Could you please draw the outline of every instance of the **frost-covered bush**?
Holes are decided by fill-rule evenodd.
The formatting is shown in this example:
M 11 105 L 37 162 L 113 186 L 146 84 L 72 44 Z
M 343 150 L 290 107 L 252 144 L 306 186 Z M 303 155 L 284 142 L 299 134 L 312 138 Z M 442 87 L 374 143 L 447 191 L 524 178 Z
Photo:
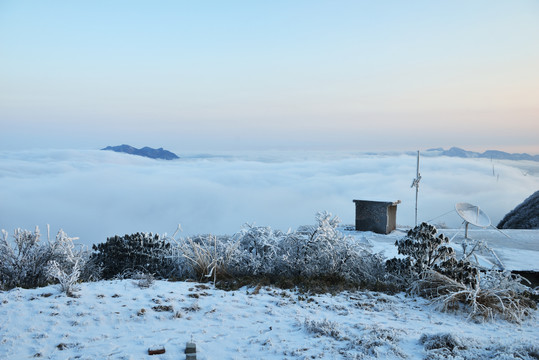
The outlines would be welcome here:
M 0 284 L 5 288 L 22 287 L 29 288 L 46 285 L 47 283 L 46 267 L 52 256 L 49 245 L 41 243 L 41 236 L 38 226 L 33 232 L 20 229 L 15 230 L 13 236 L 13 241 L 9 240 L 8 233 L 4 230 L 2 230 L 3 237 L 0 243 Z
M 63 255 L 57 259 L 49 261 L 47 271 L 49 278 L 55 279 L 60 284 L 61 290 L 69 296 L 74 296 L 74 292 L 78 289 L 76 285 L 79 281 L 81 273 L 81 270 L 84 266 L 87 259 L 86 253 L 81 250 L 77 252 L 74 248 L 73 239 L 68 237 L 61 229 L 57 234 L 55 242 L 57 251 L 58 252 Z
M 501 272 L 493 271 L 488 271 L 482 275 L 487 279 L 474 288 L 465 285 L 434 271 L 430 271 L 421 279 L 414 284 L 414 291 L 423 294 L 429 294 L 440 310 L 447 311 L 460 310 L 469 313 L 468 318 L 479 320 L 491 320 L 498 317 L 511 322 L 519 323 L 533 314 L 533 309 L 537 308 L 536 303 L 527 297 L 526 287 L 516 280 L 502 279 L 508 275 Z
M 351 238 L 347 238 L 347 240 L 341 244 L 339 251 L 339 260 L 337 270 L 337 274 L 346 280 L 351 282 L 360 283 L 371 286 L 384 282 L 382 279 L 386 278 L 386 271 L 384 263 L 384 257 L 380 254 L 373 253 L 363 245 L 358 243 Z
M 76 286 L 80 276 L 80 265 L 79 261 L 75 261 L 72 266 L 69 270 L 64 269 L 55 261 L 51 261 L 47 270 L 48 276 L 57 280 L 61 287 L 61 291 L 65 292 L 69 296 L 74 296 L 74 292 L 78 290 Z
M 412 266 L 411 259 L 408 257 L 404 258 L 396 258 L 388 259 L 385 264 L 387 273 L 386 275 L 389 280 L 396 284 L 398 288 L 402 290 L 406 290 L 413 282 L 417 278 L 417 274 L 412 271 Z
M 512 359 L 531 360 L 535 360 L 539 359 L 539 347 L 535 344 L 514 343 L 504 344 L 503 340 L 499 343 L 491 340 L 485 343 L 482 343 L 472 338 L 464 337 L 450 333 L 441 333 L 437 334 L 422 334 L 418 342 L 424 346 L 426 355 L 424 359 L 432 360 L 463 359 L 486 359 L 507 360 Z
M 446 349 L 452 351 L 455 349 L 465 349 L 466 347 L 461 339 L 457 337 L 450 333 L 440 333 L 438 334 L 423 334 L 420 338 L 420 343 L 423 344 L 426 350 L 439 349 Z
M 285 238 L 281 243 L 282 249 L 282 255 L 281 259 L 284 271 L 293 276 L 300 276 L 309 277 L 321 275 L 331 275 L 335 273 L 338 266 L 338 249 L 341 243 L 345 240 L 345 236 L 337 230 L 339 219 L 326 212 L 321 212 L 316 215 L 317 224 L 313 226 L 303 226 L 298 228 L 296 232 L 289 234 Z
M 136 233 L 131 235 L 117 236 L 107 238 L 107 242 L 93 245 L 93 252 L 90 258 L 91 262 L 97 267 L 101 269 L 101 276 L 105 279 L 110 279 L 119 276 L 128 276 L 138 272 L 149 273 L 161 278 L 167 278 L 173 275 L 175 270 L 174 261 L 169 257 L 170 248 L 170 244 L 158 235 L 154 235 L 150 233 Z
M 317 214 L 317 224 L 313 226 L 303 226 L 294 231 L 285 233 L 266 227 L 245 226 L 237 233 L 232 236 L 217 236 L 206 235 L 174 240 L 176 244 L 172 250 L 178 268 L 183 269 L 183 276 L 195 277 L 199 280 L 209 280 L 241 278 L 244 280 L 262 277 L 270 281 L 281 281 L 288 279 L 338 278 L 352 283 L 375 282 L 384 276 L 385 267 L 380 255 L 371 253 L 365 246 L 344 235 L 336 229 L 340 220 L 327 212 Z
M 423 223 L 408 231 L 405 237 L 397 240 L 395 244 L 398 248 L 398 253 L 407 257 L 403 259 L 392 258 L 386 262 L 386 266 L 389 272 L 399 277 L 408 285 L 423 278 L 429 271 L 434 271 L 446 276 L 460 283 L 473 288 L 477 287 L 479 279 L 478 274 L 478 269 L 464 259 L 457 260 L 455 251 L 449 244 L 449 239 L 442 234 L 437 234 L 437 228 L 427 223 Z
M 326 336 L 334 338 L 340 341 L 341 335 L 341 331 L 338 323 L 327 319 L 320 320 L 310 319 L 305 319 L 304 324 L 306 330 L 310 332 L 319 336 Z
M 202 281 L 207 280 L 211 280 L 216 281 L 218 277 L 221 278 L 230 276 L 229 270 L 232 256 L 237 245 L 236 242 L 231 241 L 230 237 L 226 236 L 217 237 L 212 235 L 200 235 L 202 236 L 189 237 L 178 241 L 179 250 L 182 257 L 187 260 L 188 265 L 185 270 L 186 275 L 196 276 L 198 280 Z
M 133 280 L 137 280 L 134 282 L 139 288 L 144 289 L 148 288 L 152 286 L 155 280 L 154 276 L 151 274 L 139 272 L 140 273 L 135 273 L 132 277 Z
M 257 227 L 246 225 L 239 232 L 234 235 L 232 239 L 236 244 L 233 253 L 230 257 L 229 266 L 230 272 L 237 276 L 247 276 L 274 275 L 276 272 L 276 268 L 280 252 L 280 243 L 285 236 L 282 232 L 273 230 L 269 227 Z
M 384 269 L 381 257 L 372 253 L 363 245 L 356 242 L 351 238 L 343 235 L 337 228 L 340 220 L 325 211 L 316 215 L 317 225 L 301 227 L 295 232 L 286 235 L 280 244 L 280 264 L 282 272 L 290 276 L 308 277 L 325 276 L 337 276 L 356 283 L 367 281 L 371 282 L 383 277 Z
M 390 272 L 404 277 L 412 293 L 431 298 L 441 310 L 462 310 L 468 312 L 470 318 L 481 319 L 491 319 L 498 316 L 513 322 L 519 322 L 532 313 L 530 309 L 535 308 L 535 303 L 525 297 L 527 287 L 521 284 L 518 278 L 507 272 L 500 272 L 493 270 L 488 270 L 480 272 L 478 268 L 465 259 L 456 260 L 455 252 L 448 245 L 449 240 L 444 235 L 437 235 L 436 227 L 423 223 L 408 232 L 407 236 L 396 242 L 399 253 L 408 256 L 404 259 L 392 259 L 385 264 Z
M 442 234 L 437 235 L 437 228 L 427 223 L 423 223 L 408 231 L 405 237 L 397 240 L 395 245 L 398 247 L 398 253 L 408 257 L 413 272 L 418 274 L 427 269 L 432 269 L 447 260 L 455 256 L 454 250 L 448 245 L 449 239 Z
M 514 274 L 507 270 L 501 271 L 491 270 L 493 271 L 487 271 L 481 274 L 480 283 L 480 288 L 485 289 L 502 289 L 509 290 L 517 294 L 523 294 L 535 292 L 528 286 L 524 285 L 524 283 L 531 284 L 528 280 L 517 274 Z
M 41 234 L 37 226 L 33 232 L 21 229 L 15 229 L 13 236 L 13 241 L 10 241 L 7 231 L 2 230 L 3 235 L 0 241 L 0 288 L 10 289 L 14 287 L 33 288 L 49 284 L 51 280 L 58 280 L 50 271 L 54 268 L 71 275 L 74 283 L 78 280 L 77 271 L 72 272 L 74 261 L 79 268 L 84 262 L 84 253 L 80 251 L 74 251 L 73 239 L 68 237 L 61 229 L 54 240 L 41 241 Z
M 395 359 L 405 359 L 409 357 L 402 352 L 399 342 L 403 335 L 402 330 L 391 328 L 384 328 L 379 324 L 373 323 L 375 324 L 358 325 L 357 327 L 363 330 L 360 336 L 352 338 L 349 346 L 348 347 L 359 352 L 358 356 L 354 357 L 356 359 L 370 359 L 374 358 Z

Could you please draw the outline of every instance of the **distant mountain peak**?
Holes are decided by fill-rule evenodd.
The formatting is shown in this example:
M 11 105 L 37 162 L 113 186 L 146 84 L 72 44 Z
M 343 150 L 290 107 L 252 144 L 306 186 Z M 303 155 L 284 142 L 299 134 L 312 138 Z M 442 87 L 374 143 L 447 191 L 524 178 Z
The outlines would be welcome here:
M 504 160 L 524 160 L 539 161 L 539 155 L 530 155 L 526 153 L 509 153 L 497 150 L 488 150 L 482 153 L 472 151 L 468 151 L 457 147 L 452 147 L 448 150 L 444 150 L 443 148 L 437 148 L 429 149 L 423 154 L 434 156 L 447 156 L 451 157 L 472 158 L 484 158 Z
M 100 150 L 106 150 L 125 153 L 133 155 L 142 156 L 154 159 L 172 160 L 180 158 L 175 154 L 162 148 L 155 149 L 150 147 L 144 147 L 140 149 L 131 146 L 126 144 L 115 146 L 108 146 Z

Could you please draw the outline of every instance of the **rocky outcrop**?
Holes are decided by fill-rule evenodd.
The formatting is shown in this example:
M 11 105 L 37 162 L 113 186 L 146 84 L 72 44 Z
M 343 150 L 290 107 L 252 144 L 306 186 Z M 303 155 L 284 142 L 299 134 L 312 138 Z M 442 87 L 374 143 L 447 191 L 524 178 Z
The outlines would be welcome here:
M 502 229 L 539 229 L 539 191 L 537 191 L 529 197 L 507 214 L 505 216 L 496 227 Z

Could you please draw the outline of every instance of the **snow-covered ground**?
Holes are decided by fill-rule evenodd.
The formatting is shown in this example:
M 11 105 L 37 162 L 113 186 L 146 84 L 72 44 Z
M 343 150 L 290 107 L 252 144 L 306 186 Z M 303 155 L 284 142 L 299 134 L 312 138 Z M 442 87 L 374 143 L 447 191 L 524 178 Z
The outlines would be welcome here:
M 520 271 L 539 271 L 539 230 L 525 230 L 505 229 L 501 232 L 495 229 L 484 229 L 476 228 L 468 230 L 468 249 L 476 242 L 481 242 L 490 248 L 501 261 L 505 269 Z M 398 252 L 394 242 L 406 235 L 407 229 L 400 228 L 386 235 L 369 232 L 357 232 L 349 229 L 354 227 L 350 225 L 339 228 L 343 233 L 371 246 L 371 252 L 381 253 L 387 258 L 398 257 Z M 462 253 L 462 244 L 464 240 L 464 229 L 438 229 L 438 233 L 443 234 L 451 239 L 450 243 L 456 251 L 459 257 Z M 498 267 L 498 263 L 494 256 L 491 252 L 484 250 L 478 253 L 478 259 L 482 265 L 488 268 Z
M 71 298 L 60 292 L 57 286 L 26 290 L 19 288 L 0 293 L 0 359 L 183 359 L 186 342 L 193 341 L 197 348 L 197 359 L 374 359 L 444 359 L 449 357 L 475 359 L 531 359 L 537 355 L 539 340 L 539 324 L 536 316 L 519 325 L 500 320 L 483 323 L 467 321 L 464 314 L 440 313 L 424 299 L 370 292 L 344 292 L 334 295 L 315 295 L 264 287 L 245 287 L 235 291 L 216 290 L 209 284 L 157 281 L 150 288 L 141 288 L 135 280 L 117 280 L 82 284 L 77 298 Z M 452 351 L 437 348 L 438 343 L 428 336 L 447 333 L 450 346 L 457 346 Z M 165 347 L 165 354 L 148 356 L 148 348 Z
M 314 295 L 263 287 L 226 292 L 198 283 L 157 281 L 151 288 L 140 288 L 134 280 L 82 283 L 78 298 L 67 297 L 54 286 L 30 290 L 16 289 L 0 293 L 0 359 L 145 359 L 151 346 L 164 346 L 167 353 L 150 358 L 183 360 L 186 341 L 196 342 L 198 359 L 288 359 L 321 358 L 444 359 L 449 357 L 475 359 L 526 359 L 538 354 L 539 329 L 536 315 L 519 326 L 502 320 L 486 323 L 467 322 L 465 315 L 440 313 L 424 299 L 367 292 L 345 292 L 334 295 Z M 379 156 L 352 154 L 329 157 L 291 157 L 284 153 L 269 157 L 187 157 L 180 161 L 167 163 L 120 154 L 95 151 L 34 151 L 25 153 L 3 153 L 0 162 L 0 227 L 11 231 L 17 227 L 29 229 L 50 223 L 53 231 L 62 228 L 88 246 L 105 241 L 108 236 L 141 231 L 164 233 L 182 222 L 187 235 L 203 233 L 234 233 L 244 221 L 283 230 L 311 223 L 315 211 L 328 210 L 350 223 L 354 213 L 352 199 L 401 200 L 397 221 L 404 225 L 412 223 L 414 194 L 409 185 L 415 174 L 415 158 L 407 155 Z M 481 205 L 495 222 L 539 187 L 539 165 L 529 162 L 494 162 L 483 159 L 428 158 L 422 161 L 422 186 L 420 196 L 420 220 L 438 219 L 459 200 Z M 470 230 L 470 237 L 487 242 L 509 270 L 539 270 L 539 231 L 506 231 L 508 238 L 494 230 Z M 406 230 L 400 229 L 388 235 L 350 231 L 344 231 L 389 258 L 397 255 L 395 240 L 405 235 Z M 453 351 L 437 347 L 431 335 L 447 334 L 445 341 Z M 452 214 L 437 220 L 458 227 L 461 220 Z M 451 239 L 458 230 L 439 229 Z M 452 241 L 458 251 L 462 232 Z M 493 261 L 486 253 L 484 261 Z

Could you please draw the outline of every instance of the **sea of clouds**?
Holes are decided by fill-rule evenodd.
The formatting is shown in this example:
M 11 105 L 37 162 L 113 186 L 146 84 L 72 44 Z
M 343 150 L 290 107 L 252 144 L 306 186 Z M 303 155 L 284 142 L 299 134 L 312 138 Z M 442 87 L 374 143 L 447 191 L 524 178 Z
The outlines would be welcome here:
M 114 152 L 94 150 L 33 150 L 13 152 L 0 152 L 0 227 L 11 234 L 15 228 L 34 229 L 37 224 L 44 234 L 49 223 L 53 235 L 61 228 L 70 236 L 79 237 L 79 242 L 87 245 L 105 241 L 107 237 L 138 232 L 171 233 L 181 224 L 184 236 L 199 234 L 231 234 L 239 230 L 243 224 L 267 225 L 284 231 L 305 224 L 313 224 L 315 212 L 326 210 L 340 217 L 344 224 L 353 224 L 355 214 L 354 199 L 389 201 L 401 200 L 397 213 L 397 223 L 402 226 L 414 226 L 415 189 L 409 187 L 416 174 L 416 156 L 400 154 L 371 155 L 358 153 L 276 152 L 199 154 L 178 154 L 183 158 L 173 161 L 155 160 Z M 539 188 L 539 163 L 441 157 L 422 157 L 421 162 L 421 180 L 419 194 L 419 221 L 442 223 L 449 227 L 459 228 L 462 221 L 453 210 L 455 202 L 467 202 L 480 206 L 490 217 L 494 225 L 508 212 Z

